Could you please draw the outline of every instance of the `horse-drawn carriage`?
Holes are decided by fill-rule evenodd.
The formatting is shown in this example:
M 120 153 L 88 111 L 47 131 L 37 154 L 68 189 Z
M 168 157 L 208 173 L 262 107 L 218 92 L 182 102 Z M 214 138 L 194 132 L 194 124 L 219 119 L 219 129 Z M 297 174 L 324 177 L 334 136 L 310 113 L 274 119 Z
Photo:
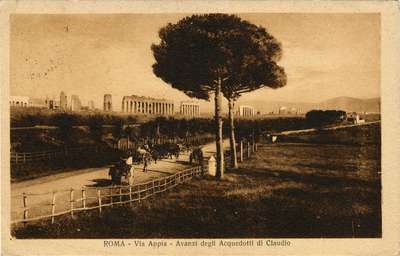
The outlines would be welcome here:
M 124 177 L 128 184 L 133 184 L 133 164 L 143 164 L 143 171 L 147 171 L 147 167 L 149 163 L 154 160 L 156 164 L 158 159 L 167 158 L 172 158 L 172 155 L 179 159 L 180 149 L 179 144 L 167 143 L 162 144 L 148 145 L 147 144 L 134 150 L 129 150 L 126 152 L 122 152 L 123 157 L 109 169 L 109 176 L 111 176 L 111 185 L 120 185 L 123 183 L 122 178 Z
M 151 156 L 156 155 L 157 159 L 168 158 L 172 159 L 173 156 L 178 159 L 180 154 L 181 149 L 179 144 L 169 143 L 165 143 L 163 144 L 156 144 L 151 146 L 150 150 Z
M 116 164 L 111 167 L 110 167 L 108 175 L 111 176 L 111 184 L 114 185 L 121 185 L 122 183 L 122 177 L 123 177 L 128 181 L 127 183 L 131 185 L 131 180 L 133 180 L 133 170 L 131 170 L 132 168 L 130 165 L 126 164 L 124 160 L 121 160 Z
M 195 163 L 201 164 L 203 163 L 203 159 L 204 157 L 203 152 L 201 148 L 202 147 L 195 147 L 191 152 L 189 156 L 189 160 L 190 164 Z

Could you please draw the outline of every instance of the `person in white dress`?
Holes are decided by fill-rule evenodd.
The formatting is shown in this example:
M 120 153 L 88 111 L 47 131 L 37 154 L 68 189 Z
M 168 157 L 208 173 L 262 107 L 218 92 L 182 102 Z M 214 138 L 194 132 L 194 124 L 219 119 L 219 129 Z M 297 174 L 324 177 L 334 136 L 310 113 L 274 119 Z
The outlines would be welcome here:
M 128 173 L 129 178 L 128 176 L 128 181 L 129 185 L 133 185 L 133 176 L 134 170 L 133 161 L 133 157 L 131 156 L 130 155 L 126 161 L 126 163 L 129 167 L 130 165 L 129 175 Z

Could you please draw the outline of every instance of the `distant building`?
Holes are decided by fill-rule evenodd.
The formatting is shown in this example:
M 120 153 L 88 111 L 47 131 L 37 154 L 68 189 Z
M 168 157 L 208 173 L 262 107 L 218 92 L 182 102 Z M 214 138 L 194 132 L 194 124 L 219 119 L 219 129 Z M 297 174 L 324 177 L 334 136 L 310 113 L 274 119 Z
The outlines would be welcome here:
M 354 124 L 358 124 L 365 123 L 365 120 L 360 117 L 356 112 L 351 112 L 353 113 L 347 113 L 347 121 L 352 123 Z
M 200 116 L 200 106 L 198 103 L 190 102 L 181 102 L 180 105 L 180 113 L 181 115 L 193 117 Z
M 104 95 L 103 110 L 106 111 L 112 111 L 112 95 L 110 94 L 106 94 Z
M 287 107 L 283 106 L 282 105 L 279 109 L 278 113 L 281 114 L 287 114 L 288 112 Z
M 88 109 L 90 110 L 94 110 L 95 108 L 94 101 L 92 100 L 91 99 L 88 103 Z
M 62 91 L 61 90 L 60 97 L 60 109 L 65 111 L 65 109 L 66 111 L 68 106 L 67 101 L 67 95 Z
M 133 95 L 129 96 L 124 96 L 122 100 L 122 112 L 136 114 L 140 114 L 163 115 L 174 115 L 174 105 L 173 101 L 168 100 L 164 99 L 158 99 Z
M 293 108 L 290 108 L 289 113 L 292 114 L 297 114 L 298 112 L 298 111 L 295 107 L 291 107 Z
M 51 110 L 56 110 L 60 108 L 60 101 L 55 101 L 57 100 L 53 99 L 46 98 L 45 100 L 46 108 L 50 109 Z
M 30 98 L 29 102 L 29 106 L 31 107 L 40 108 L 48 108 L 48 105 L 46 99 L 38 98 Z
M 80 100 L 78 96 L 76 95 L 71 95 L 71 101 L 70 110 L 73 111 L 80 111 L 82 107 L 81 101 Z
M 25 96 L 11 96 L 10 95 L 9 100 L 10 107 L 28 107 L 30 105 L 29 102 L 29 97 Z
M 255 111 L 254 107 L 250 106 L 246 106 L 243 105 L 239 106 L 238 115 L 242 117 L 251 117 L 255 115 Z

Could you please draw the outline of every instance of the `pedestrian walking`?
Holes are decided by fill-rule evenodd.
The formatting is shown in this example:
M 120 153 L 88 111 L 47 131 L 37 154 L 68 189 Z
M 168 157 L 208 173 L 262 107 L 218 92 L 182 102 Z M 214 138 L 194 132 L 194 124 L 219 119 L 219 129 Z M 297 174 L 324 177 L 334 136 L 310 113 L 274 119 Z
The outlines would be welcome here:
M 127 166 L 128 164 L 129 170 L 127 174 L 128 182 L 129 185 L 133 185 L 134 168 L 133 164 L 133 160 L 132 153 L 130 153 L 128 159 L 126 161 Z
M 147 154 L 144 154 L 143 157 L 143 172 L 147 172 L 148 161 L 149 161 Z
M 159 160 L 159 152 L 157 150 L 153 150 L 152 153 L 152 157 L 155 163 L 156 165 L 157 163 L 158 158 Z

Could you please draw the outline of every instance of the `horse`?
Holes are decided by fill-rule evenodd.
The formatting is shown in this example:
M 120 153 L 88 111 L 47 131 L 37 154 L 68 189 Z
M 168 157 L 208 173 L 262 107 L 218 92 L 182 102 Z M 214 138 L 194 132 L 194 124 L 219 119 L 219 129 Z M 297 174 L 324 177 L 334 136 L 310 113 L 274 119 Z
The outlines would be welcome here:
M 166 144 L 156 144 L 152 146 L 151 151 L 152 157 L 155 158 L 159 159 L 166 158 L 168 156 L 168 152 Z
M 160 155 L 158 151 L 154 149 L 152 149 L 150 153 L 151 155 L 151 157 L 154 161 L 156 165 L 157 163 L 157 161 L 160 157 Z
M 154 155 L 156 155 L 157 158 L 171 158 L 172 160 L 172 156 L 176 156 L 178 159 L 179 155 L 180 148 L 178 144 L 169 143 L 165 143 L 163 144 L 157 144 L 153 145 L 149 153 L 153 156 Z
M 171 160 L 173 155 L 176 159 L 178 159 L 180 154 L 181 149 L 180 148 L 178 144 L 169 143 L 168 142 L 167 147 L 168 156 Z

